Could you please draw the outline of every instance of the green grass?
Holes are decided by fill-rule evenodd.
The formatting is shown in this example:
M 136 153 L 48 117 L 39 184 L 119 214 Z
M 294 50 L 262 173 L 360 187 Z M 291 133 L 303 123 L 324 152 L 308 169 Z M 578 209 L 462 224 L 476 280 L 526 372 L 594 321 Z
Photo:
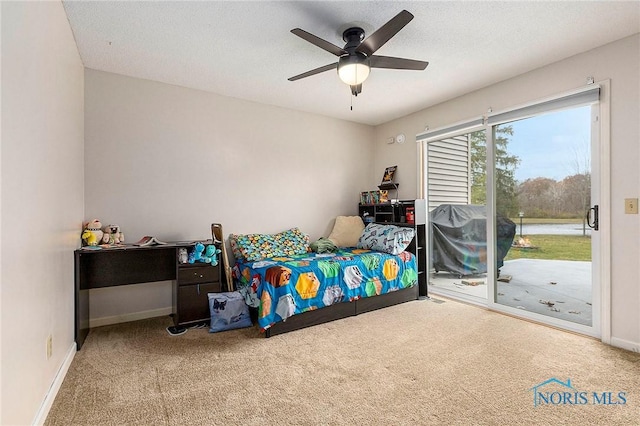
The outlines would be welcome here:
M 532 236 L 524 236 L 529 239 L 533 248 L 526 249 L 522 248 L 511 247 L 505 259 L 505 260 L 511 260 L 524 258 L 531 259 L 562 260 L 585 261 L 591 261 L 591 240 L 590 236 L 559 235 L 530 235 Z M 516 234 L 515 241 L 519 238 Z

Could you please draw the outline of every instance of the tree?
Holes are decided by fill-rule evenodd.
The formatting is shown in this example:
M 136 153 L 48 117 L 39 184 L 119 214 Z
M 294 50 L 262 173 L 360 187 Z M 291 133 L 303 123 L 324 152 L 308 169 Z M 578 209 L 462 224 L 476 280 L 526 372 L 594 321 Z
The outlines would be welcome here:
M 590 204 L 590 173 L 567 176 L 561 181 L 543 177 L 531 178 L 526 180 L 518 185 L 518 202 L 521 209 L 527 212 L 527 216 L 532 217 L 545 218 L 549 217 L 554 218 L 585 218 Z
M 518 203 L 521 210 L 526 212 L 528 217 L 535 217 L 542 218 L 552 216 L 552 212 L 556 210 L 557 200 L 557 195 L 559 191 L 558 183 L 553 179 L 541 177 L 527 179 L 518 186 Z
M 496 192 L 496 204 L 497 212 L 508 217 L 516 216 L 518 211 L 518 204 L 516 188 L 515 171 L 521 160 L 516 156 L 509 154 L 508 149 L 509 137 L 513 135 L 513 127 L 506 125 L 496 126 L 495 149 L 496 164 L 495 168 Z M 487 160 L 485 131 L 479 131 L 470 134 L 471 180 L 471 204 L 486 204 L 486 168 Z
M 587 225 L 586 220 L 586 216 L 591 204 L 591 173 L 584 173 L 566 177 L 561 183 L 563 187 L 565 195 L 564 200 L 566 204 L 566 208 L 570 217 L 580 217 L 582 220 L 582 225 L 583 235 L 586 235 L 586 229 Z
M 572 196 L 572 208 L 582 217 L 583 233 L 586 237 L 586 214 L 590 207 L 591 203 L 591 177 L 590 154 L 589 142 L 583 141 L 582 146 L 574 149 L 575 160 L 574 161 L 574 170 L 575 174 L 564 179 L 563 183 L 568 189 Z

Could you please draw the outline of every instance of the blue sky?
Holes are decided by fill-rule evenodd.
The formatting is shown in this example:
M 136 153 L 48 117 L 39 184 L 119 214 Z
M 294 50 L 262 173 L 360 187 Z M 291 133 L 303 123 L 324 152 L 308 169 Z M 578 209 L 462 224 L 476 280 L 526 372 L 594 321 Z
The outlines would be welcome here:
M 591 106 L 585 106 L 538 116 L 504 124 L 513 126 L 513 134 L 508 145 L 509 152 L 519 157 L 521 161 L 515 172 L 516 179 L 521 182 L 529 178 L 544 177 L 551 178 L 559 181 L 568 176 L 590 169 L 590 126 Z

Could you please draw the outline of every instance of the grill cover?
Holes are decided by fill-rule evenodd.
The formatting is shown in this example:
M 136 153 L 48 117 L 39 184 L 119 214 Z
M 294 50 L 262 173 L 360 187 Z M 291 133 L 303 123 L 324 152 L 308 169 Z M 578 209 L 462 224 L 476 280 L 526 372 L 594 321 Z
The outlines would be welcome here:
M 487 273 L 487 244 L 486 207 L 481 205 L 461 205 L 443 204 L 430 212 L 431 236 L 433 259 L 433 266 L 437 272 L 442 271 L 447 271 L 463 276 L 483 273 Z M 508 218 L 498 215 L 497 220 L 497 266 L 498 272 L 512 244 L 516 230 L 516 224 Z

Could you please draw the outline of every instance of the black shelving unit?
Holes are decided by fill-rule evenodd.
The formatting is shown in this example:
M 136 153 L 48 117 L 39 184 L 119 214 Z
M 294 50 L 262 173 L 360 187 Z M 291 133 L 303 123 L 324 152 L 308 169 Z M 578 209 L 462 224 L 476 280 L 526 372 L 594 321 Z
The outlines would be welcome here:
M 425 200 L 420 199 L 418 200 L 400 200 L 394 203 L 366 204 L 359 204 L 359 213 L 366 225 L 372 222 L 384 224 L 391 224 L 406 227 L 413 227 L 416 235 L 407 250 L 415 255 L 417 260 L 418 272 L 419 294 L 422 297 L 428 297 L 427 284 L 426 258 L 427 254 L 426 237 L 426 205 Z M 414 222 L 407 222 L 407 209 L 414 208 Z

